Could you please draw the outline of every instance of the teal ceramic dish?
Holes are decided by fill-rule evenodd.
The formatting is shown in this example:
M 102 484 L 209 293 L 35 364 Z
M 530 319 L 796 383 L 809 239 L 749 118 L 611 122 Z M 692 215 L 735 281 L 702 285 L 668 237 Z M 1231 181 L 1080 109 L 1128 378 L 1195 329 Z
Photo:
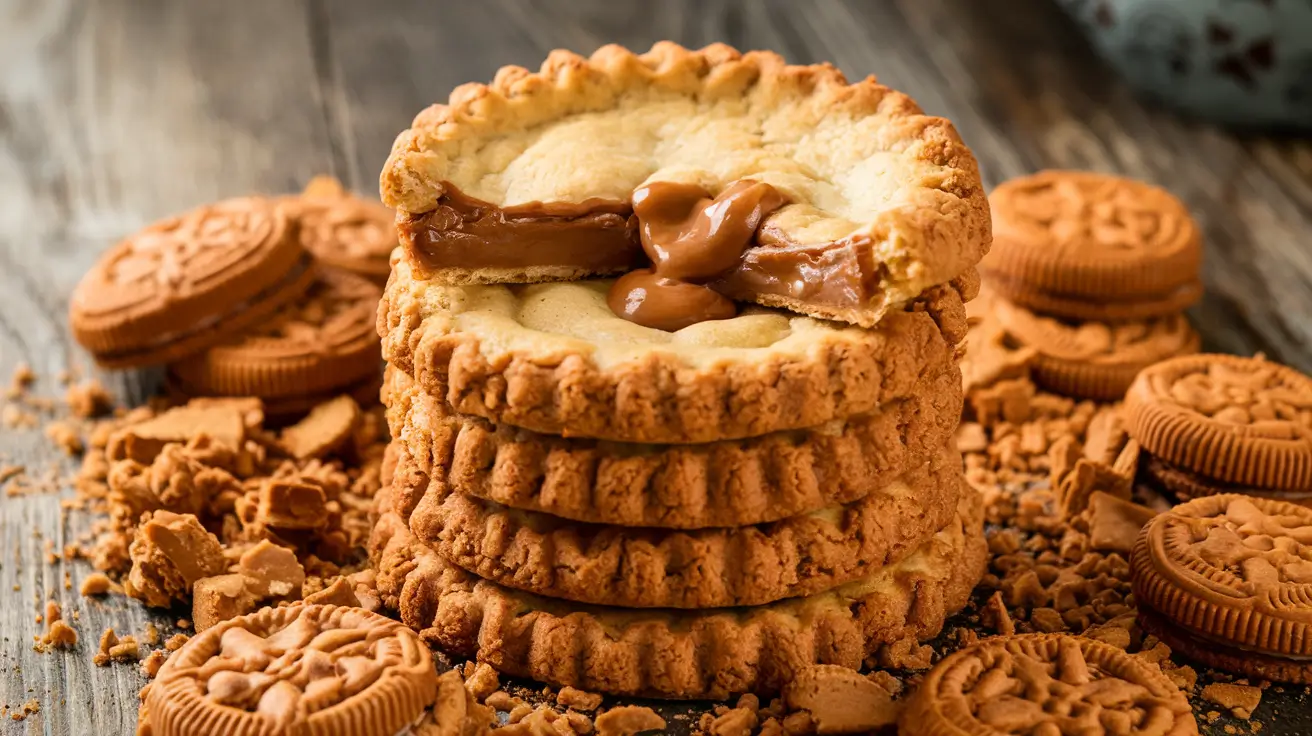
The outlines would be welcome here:
M 1142 93 L 1195 116 L 1230 125 L 1262 129 L 1312 130 L 1312 0 L 1057 0 L 1082 27 L 1094 46 L 1118 71 L 1125 80 Z

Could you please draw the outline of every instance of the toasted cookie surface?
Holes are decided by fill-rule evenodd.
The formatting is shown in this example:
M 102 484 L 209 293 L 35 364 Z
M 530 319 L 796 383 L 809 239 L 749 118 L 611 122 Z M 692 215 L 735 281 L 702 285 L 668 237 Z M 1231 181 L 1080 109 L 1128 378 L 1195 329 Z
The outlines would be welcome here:
M 498 424 L 451 411 L 444 400 L 427 395 L 405 373 L 390 367 L 383 396 L 393 434 L 419 470 L 463 495 L 577 521 L 641 527 L 682 528 L 725 527 L 768 522 L 859 499 L 892 481 L 905 470 L 925 462 L 949 441 L 963 409 L 959 370 L 950 365 L 936 376 L 926 376 L 909 397 L 888 403 L 872 414 L 829 422 L 819 427 L 773 433 L 758 438 L 683 445 L 645 445 L 556 437 Z M 417 503 L 418 498 L 408 498 L 402 505 Z
M 1258 358 L 1205 354 L 1162 361 L 1140 373 L 1125 397 L 1127 429 L 1146 451 L 1171 464 L 1221 482 L 1280 491 L 1301 491 L 1312 487 L 1312 379 L 1294 369 Z
M 563 602 L 507 589 L 452 566 L 414 539 L 398 516 L 384 513 L 371 540 L 371 555 L 379 572 L 379 589 L 388 603 L 399 607 L 403 620 L 436 647 L 488 662 L 502 672 L 560 685 L 611 693 L 676 698 L 723 698 L 732 693 L 777 691 L 801 668 L 818 662 L 855 667 L 882 644 L 933 637 L 940 630 L 947 615 L 963 606 L 983 570 L 986 549 L 982 533 L 982 511 L 977 493 L 964 494 L 958 517 L 912 555 L 865 578 L 819 594 L 756 607 L 686 611 L 640 611 Z
M 947 656 L 926 676 L 901 716 L 899 733 L 908 736 L 981 736 L 1006 733 L 1043 734 L 1087 734 L 1181 736 L 1199 733 L 1187 697 L 1154 665 L 1142 661 L 1113 646 L 1090 639 L 1060 634 L 998 636 Z
M 451 286 L 416 279 L 404 262 L 398 262 L 380 305 L 378 321 L 385 359 L 411 375 L 423 391 L 446 400 L 455 411 L 545 433 L 635 442 L 686 443 L 738 438 L 809 426 L 878 410 L 882 403 L 905 397 L 925 374 L 942 370 L 953 358 L 953 345 L 965 337 L 966 321 L 961 292 L 949 285 L 935 287 L 914 310 L 890 314 L 873 331 L 754 307 L 731 319 L 703 322 L 673 333 L 644 327 L 617 317 L 606 304 L 607 281 L 523 285 Z
M 75 337 L 103 366 L 120 368 L 162 363 L 194 354 L 268 318 L 281 307 L 299 297 L 314 280 L 309 256 L 299 244 L 296 224 L 276 200 L 250 197 L 220 201 L 159 221 L 110 248 L 80 281 L 70 300 L 69 322 Z
M 990 194 L 996 245 L 980 266 L 992 285 L 1007 298 L 1037 311 L 1076 320 L 1141 319 L 1178 313 L 1201 296 L 1198 272 L 1201 259 L 1201 233 L 1181 202 L 1162 189 L 1130 179 L 1090 172 L 1045 171 L 1004 182 Z
M 429 651 L 416 634 L 400 623 L 358 608 L 304 604 L 263 610 L 225 621 L 195 636 L 169 658 L 153 682 L 143 704 L 143 718 L 154 736 L 196 735 L 251 736 L 274 733 L 349 733 L 364 736 L 393 736 L 415 722 L 436 697 L 437 677 Z

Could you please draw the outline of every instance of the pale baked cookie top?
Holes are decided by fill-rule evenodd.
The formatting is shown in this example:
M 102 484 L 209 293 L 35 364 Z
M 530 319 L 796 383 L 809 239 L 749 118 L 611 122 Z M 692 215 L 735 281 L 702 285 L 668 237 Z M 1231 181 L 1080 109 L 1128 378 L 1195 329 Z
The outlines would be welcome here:
M 694 51 L 663 41 L 641 56 L 617 46 L 605 46 L 587 58 L 563 51 L 553 51 L 537 74 L 516 66 L 502 67 L 491 84 L 465 84 L 453 91 L 447 104 L 436 104 L 420 113 L 396 141 L 379 180 L 384 201 L 408 214 L 433 210 L 449 186 L 501 208 L 535 202 L 584 203 L 590 200 L 627 201 L 638 186 L 656 181 L 698 184 L 715 193 L 744 178 L 766 182 L 785 194 L 791 203 L 768 215 L 757 236 L 762 244 L 812 246 L 837 242 L 868 241 L 883 268 L 882 285 L 891 305 L 909 300 L 931 285 L 947 282 L 980 260 L 991 242 L 989 210 L 974 157 L 947 119 L 924 115 L 912 99 L 869 78 L 851 84 L 831 65 L 792 66 L 770 51 L 741 53 L 721 43 Z

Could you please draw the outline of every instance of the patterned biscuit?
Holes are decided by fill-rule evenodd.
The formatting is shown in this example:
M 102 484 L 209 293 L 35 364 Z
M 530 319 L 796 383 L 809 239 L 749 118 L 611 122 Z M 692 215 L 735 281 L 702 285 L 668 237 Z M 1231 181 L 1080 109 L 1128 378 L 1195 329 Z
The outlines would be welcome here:
M 557 601 L 506 589 L 452 566 L 416 541 L 394 513 L 383 514 L 371 539 L 371 555 L 378 570 L 379 590 L 388 604 L 400 608 L 402 619 L 433 645 L 462 656 L 476 657 L 507 674 L 528 677 L 551 684 L 617 694 L 677 698 L 723 698 L 737 692 L 775 693 L 805 666 L 820 663 L 859 667 L 864 658 L 885 644 L 930 638 L 940 632 L 946 616 L 963 606 L 983 572 L 986 550 L 982 532 L 982 506 L 978 493 L 963 493 L 959 516 L 911 556 L 862 579 L 816 595 L 756 607 L 686 611 L 635 611 Z
M 168 366 L 177 386 L 198 395 L 235 396 L 257 396 L 272 402 L 331 394 L 348 387 L 377 380 L 380 374 L 379 341 L 374 326 L 380 289 L 362 276 L 321 264 L 315 268 L 315 281 L 303 297 L 289 304 L 262 324 L 231 340 Z
M 251 197 L 220 201 L 160 221 L 132 235 L 107 251 L 77 285 L 70 300 L 69 319 L 73 335 L 101 365 L 112 368 L 128 368 L 172 361 L 195 353 L 261 322 L 306 291 L 314 279 L 309 256 L 298 243 L 296 223 L 275 200 Z
M 1201 261 L 1201 235 L 1183 204 L 1163 189 L 1130 179 L 1092 172 L 1044 171 L 1005 182 L 991 193 L 995 245 L 980 266 L 990 285 L 1006 298 L 1033 310 L 1073 320 L 1113 321 L 1146 319 L 1179 313 L 1201 295 L 1198 273 Z
M 541 513 L 515 510 L 458 494 L 416 472 L 403 449 L 393 485 L 396 497 L 419 497 L 407 524 L 416 538 L 446 561 L 505 586 L 545 596 L 601 605 L 637 608 L 700 608 L 755 605 L 819 592 L 861 577 L 908 555 L 952 518 L 963 484 L 960 454 L 949 450 L 857 501 L 762 525 L 681 531 L 593 525 L 561 520 Z
M 666 528 L 724 527 L 763 523 L 862 498 L 908 469 L 927 460 L 950 440 L 962 412 L 961 378 L 954 364 L 927 379 L 906 398 L 892 401 L 873 414 L 830 422 L 820 427 L 768 434 L 761 437 L 690 445 L 640 445 L 544 435 L 452 412 L 443 401 L 424 394 L 406 374 L 390 366 L 383 396 L 393 436 L 405 444 L 418 468 L 464 495 L 583 522 Z
M 437 696 L 437 679 L 430 652 L 412 631 L 386 617 L 357 608 L 302 604 L 266 609 L 217 624 L 194 637 L 168 659 L 144 695 L 141 720 L 153 736 L 192 736 L 199 733 L 232 735 L 349 733 L 361 736 L 393 736 L 413 725 Z
M 1132 587 L 1141 612 L 1156 616 L 1155 624 L 1197 641 L 1188 651 L 1199 660 L 1255 677 L 1273 677 L 1301 683 L 1312 683 L 1312 615 L 1312 509 L 1293 504 L 1240 495 L 1221 495 L 1198 498 L 1157 516 L 1145 526 L 1131 554 Z M 1278 673 L 1266 664 L 1272 661 L 1287 663 Z
M 302 245 L 321 262 L 358 274 L 382 286 L 390 275 L 390 256 L 398 244 L 393 211 L 380 202 L 355 196 L 344 188 L 341 182 L 330 176 L 318 176 L 310 181 L 302 194 L 285 199 L 289 209 L 299 223 L 299 235 Z
M 1146 369 L 1136 378 L 1124 401 L 1128 430 L 1147 452 L 1173 465 L 1225 483 L 1277 491 L 1301 491 L 1312 488 L 1312 379 L 1296 370 L 1258 358 L 1208 354 L 1163 361 Z
M 889 315 L 873 331 L 751 307 L 735 318 L 703 322 L 673 333 L 638 326 L 615 315 L 605 301 L 609 281 L 593 281 L 517 286 L 447 286 L 413 279 L 403 259 L 394 261 L 394 272 L 378 311 L 384 358 L 413 377 L 423 391 L 446 400 L 456 411 L 543 433 L 645 443 L 694 443 L 745 437 L 810 426 L 878 410 L 883 403 L 907 396 L 923 375 L 939 372 L 953 357 L 953 344 L 964 338 L 967 327 L 961 292 L 954 286 L 938 287 L 907 311 Z
M 1034 634 L 995 637 L 954 653 L 935 665 L 915 692 L 901 717 L 899 733 L 905 736 L 992 736 L 996 734 L 1104 734 L 1108 736 L 1180 736 L 1199 733 L 1187 696 L 1156 667 L 1104 642 L 1062 634 Z

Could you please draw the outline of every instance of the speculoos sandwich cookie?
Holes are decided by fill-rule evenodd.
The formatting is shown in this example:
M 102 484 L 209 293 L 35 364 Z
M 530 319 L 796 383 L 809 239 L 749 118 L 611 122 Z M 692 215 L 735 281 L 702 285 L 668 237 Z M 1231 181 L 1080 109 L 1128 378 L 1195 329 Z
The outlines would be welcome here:
M 989 197 L 993 215 L 994 246 L 979 266 L 991 286 L 1007 299 L 1038 312 L 1072 320 L 1117 321 L 1164 317 L 1181 312 L 1200 298 L 1202 289 L 1198 274 L 1201 261 L 1201 232 L 1182 203 L 1163 189 L 1130 179 L 1092 172 L 1050 170 L 1010 180 L 998 186 Z
M 900 719 L 898 732 L 904 736 L 992 736 L 999 734 L 1102 734 L 1109 736 L 1187 736 L 1199 733 L 1188 698 L 1154 665 L 1104 642 L 1063 634 L 1030 634 L 994 637 L 947 656 L 932 669 L 913 694 Z
M 543 433 L 645 443 L 693 443 L 745 437 L 810 426 L 876 411 L 884 404 L 908 396 L 923 375 L 940 371 L 954 358 L 954 346 L 968 330 L 961 293 L 951 285 L 936 287 L 911 309 L 890 314 L 873 330 L 752 307 L 729 319 L 702 322 L 674 333 L 639 326 L 614 314 L 605 300 L 609 282 L 591 281 L 510 287 L 499 285 L 449 286 L 415 280 L 405 262 L 398 261 L 379 308 L 378 326 L 385 359 L 414 378 L 421 390 L 446 400 L 455 411 Z
M 1312 531 L 1312 510 L 1299 505 L 1234 494 L 1198 498 L 1157 516 L 1144 527 L 1130 556 L 1132 583 L 1142 626 L 1179 653 L 1209 666 L 1255 678 L 1305 684 L 1312 683 Z
M 830 422 L 818 427 L 775 433 L 755 438 L 688 445 L 643 445 L 544 435 L 452 412 L 444 401 L 421 392 L 403 372 L 389 367 L 384 396 L 393 437 L 406 447 L 417 468 L 458 493 L 515 508 L 543 512 L 575 521 L 645 527 L 678 528 L 728 527 L 773 521 L 862 498 L 908 469 L 927 461 L 950 440 L 962 410 L 961 378 L 951 363 L 936 376 L 927 376 L 910 396 L 886 404 L 872 414 Z
M 1257 358 L 1207 354 L 1164 361 L 1141 372 L 1124 398 L 1128 432 L 1140 443 L 1144 451 L 1181 472 L 1199 475 L 1199 485 L 1229 484 L 1269 492 L 1302 492 L 1312 488 L 1312 378 L 1288 367 Z
M 266 734 L 352 734 L 358 736 L 390 736 L 407 731 L 436 699 L 437 676 L 429 650 L 415 633 L 401 623 L 359 608 L 300 604 L 272 608 L 224 621 L 195 636 L 169 658 L 143 696 L 141 732 L 150 736 L 254 736 Z
M 381 286 L 385 283 L 390 273 L 390 256 L 398 246 L 394 212 L 380 202 L 359 197 L 346 190 L 338 180 L 329 176 L 319 176 L 311 180 L 300 195 L 286 198 L 291 210 L 299 222 L 299 235 L 302 245 L 321 262 L 362 276 Z
M 756 607 L 683 611 L 641 611 L 563 602 L 508 589 L 458 569 L 418 542 L 395 513 L 383 513 L 370 542 L 371 556 L 378 570 L 379 592 L 426 641 L 443 650 L 487 662 L 499 671 L 552 684 L 617 694 L 677 698 L 725 698 L 735 692 L 775 693 L 801 668 L 818 663 L 838 664 L 854 669 L 883 644 L 931 638 L 940 631 L 947 616 L 964 605 L 983 571 L 986 556 L 980 497 L 974 492 L 963 494 L 958 516 L 928 542 L 900 562 L 827 592 Z
M 859 500 L 762 525 L 682 531 L 593 525 L 561 520 L 539 512 L 515 510 L 452 492 L 442 484 L 429 482 L 424 490 L 402 490 L 406 481 L 425 486 L 426 476 L 411 471 L 404 450 L 393 483 L 394 490 L 421 497 L 407 521 L 414 536 L 446 561 L 504 586 L 545 596 L 594 604 L 636 608 L 707 608 L 754 605 L 817 593 L 865 576 L 904 558 L 943 527 L 954 515 L 963 486 L 960 455 L 953 450 L 941 450 L 938 456 Z
M 169 362 L 190 356 L 263 322 L 305 293 L 315 278 L 310 255 L 300 246 L 297 224 L 280 203 L 271 199 L 251 197 L 220 201 L 162 220 L 123 240 L 106 252 L 77 285 L 70 300 L 69 319 L 74 337 L 106 368 L 127 368 Z

